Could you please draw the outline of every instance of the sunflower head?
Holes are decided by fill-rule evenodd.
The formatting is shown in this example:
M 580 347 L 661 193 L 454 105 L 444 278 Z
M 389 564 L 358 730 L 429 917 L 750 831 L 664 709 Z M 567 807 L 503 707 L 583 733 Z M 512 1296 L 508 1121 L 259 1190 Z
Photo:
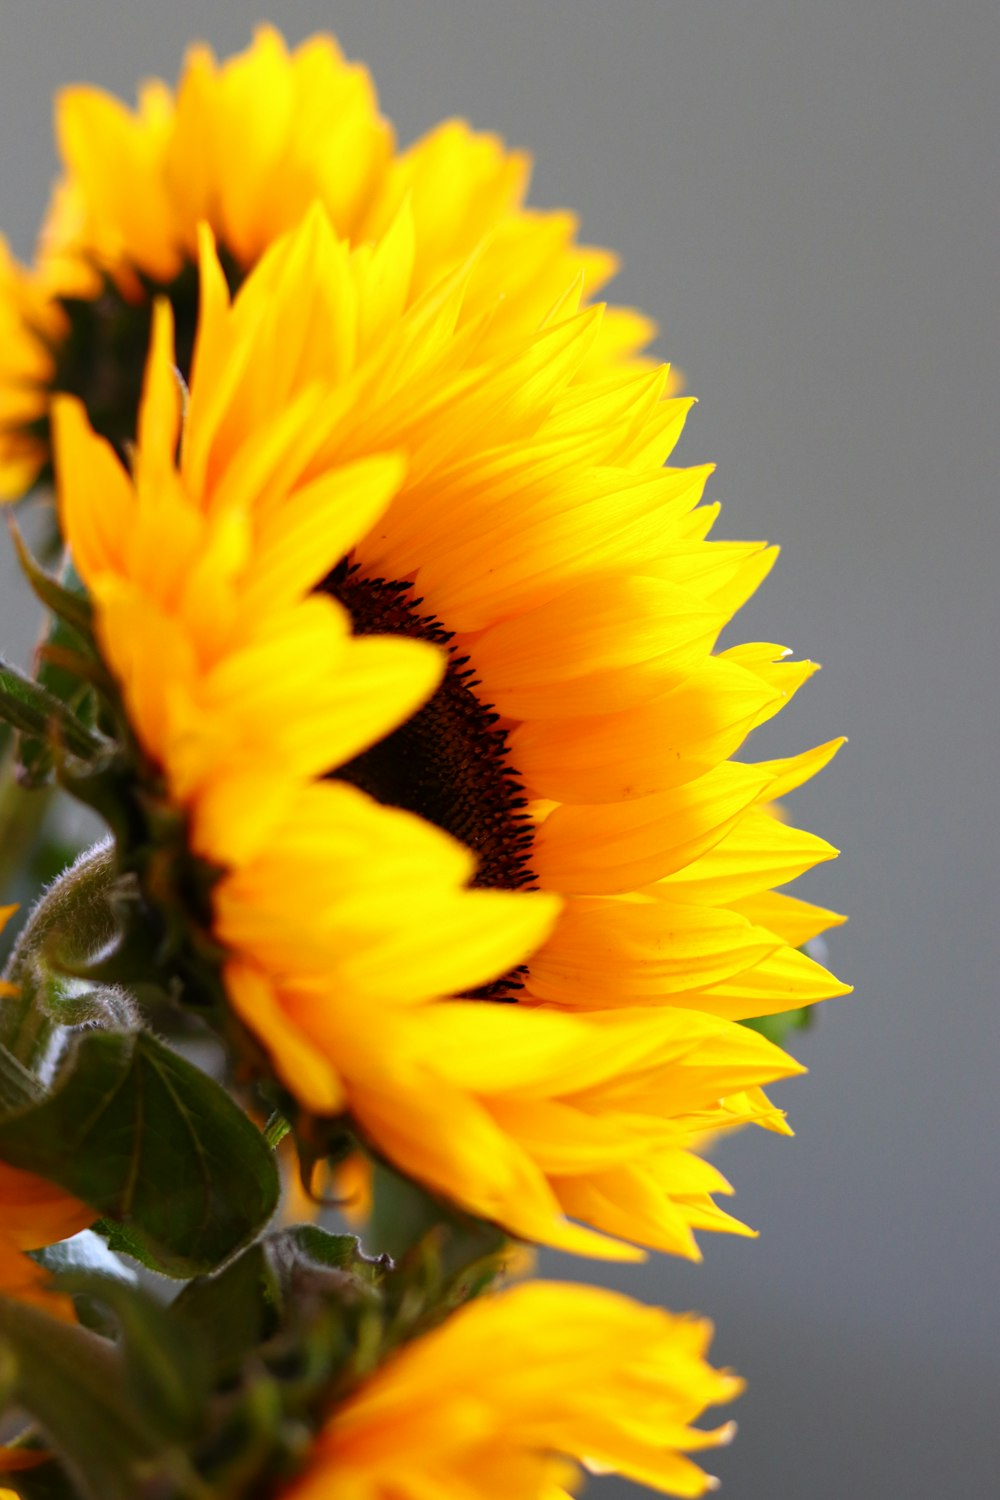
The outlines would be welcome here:
M 607 1291 L 550 1283 L 528 1284 L 468 1304 L 437 1329 L 405 1345 L 331 1413 L 300 1473 L 282 1492 L 283 1500 L 352 1497 L 357 1500 L 458 1493 L 480 1500 L 504 1500 L 511 1494 L 545 1500 L 578 1488 L 582 1471 L 620 1474 L 668 1495 L 699 1496 L 713 1483 L 685 1452 L 714 1447 L 732 1437 L 732 1423 L 707 1431 L 692 1426 L 708 1405 L 730 1401 L 743 1387 L 730 1373 L 714 1370 L 704 1358 L 711 1331 L 706 1323 L 647 1308 Z
M 39 239 L 36 268 L 26 273 L 0 250 L 0 497 L 15 498 L 49 472 L 51 399 L 60 392 L 82 399 L 94 429 L 120 448 L 135 438 L 140 387 L 153 303 L 163 297 L 174 310 L 177 367 L 188 376 L 198 312 L 198 232 L 203 223 L 211 228 L 227 282 L 234 291 L 272 243 L 300 222 L 312 205 L 320 204 L 340 237 L 355 245 L 378 239 L 404 202 L 410 203 L 421 227 L 413 286 L 418 293 L 475 251 L 487 235 L 520 254 L 522 293 L 555 295 L 566 273 L 584 272 L 594 287 L 614 268 L 611 256 L 572 245 L 575 222 L 566 214 L 539 215 L 523 208 L 528 159 L 458 122 L 447 122 L 405 153 L 398 153 L 366 68 L 346 60 L 333 37 L 317 35 L 290 50 L 274 27 L 260 26 L 247 50 L 219 63 L 205 43 L 190 48 L 175 89 L 157 80 L 142 85 L 134 110 L 99 89 L 80 85 L 61 91 L 56 106 L 56 135 L 62 168 Z M 621 322 L 622 352 L 649 336 L 649 324 L 633 316 Z

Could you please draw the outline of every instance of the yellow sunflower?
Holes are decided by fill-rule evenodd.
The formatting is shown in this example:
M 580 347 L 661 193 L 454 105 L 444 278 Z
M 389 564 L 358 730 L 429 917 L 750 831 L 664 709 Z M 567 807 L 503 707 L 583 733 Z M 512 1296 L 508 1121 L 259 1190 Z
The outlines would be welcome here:
M 316 216 L 252 276 L 235 309 L 205 232 L 201 320 L 182 432 L 168 304 L 159 303 L 131 475 L 70 397 L 56 403 L 54 432 L 63 528 L 94 604 L 97 641 L 122 696 L 127 741 L 137 741 L 132 834 L 138 817 L 156 820 L 148 863 L 134 865 L 150 903 L 180 906 L 200 950 L 218 958 L 227 1007 L 241 1018 L 291 1097 L 312 1116 L 348 1119 L 369 1145 L 435 1191 L 529 1239 L 613 1256 L 637 1252 L 568 1222 L 567 1212 L 610 1234 L 695 1256 L 692 1227 L 739 1227 L 710 1202 L 726 1182 L 688 1149 L 705 1129 L 777 1114 L 755 1089 L 799 1066 L 748 1030 L 678 1009 L 664 1018 L 630 1010 L 582 1018 L 481 1001 L 518 996 L 522 964 L 541 948 L 560 909 L 558 893 L 524 889 L 523 855 L 531 827 L 518 803 L 505 882 L 474 835 L 463 829 L 480 858 L 416 811 L 382 806 L 356 784 L 359 764 L 428 696 L 432 713 L 450 658 L 437 640 L 351 633 L 346 606 L 315 584 L 335 573 L 405 480 L 401 460 L 385 453 L 306 475 L 342 411 L 336 388 L 308 377 L 311 253 L 330 231 Z M 376 329 L 384 328 L 397 293 L 377 256 L 346 257 Z M 169 815 L 197 869 L 170 870 L 164 842 Z M 489 786 L 504 788 L 503 737 L 487 725 Z M 440 299 L 434 290 L 418 303 L 417 324 L 433 331 Z M 490 815 L 500 835 L 506 832 L 504 803 Z M 211 891 L 201 911 L 191 891 Z
M 56 135 L 63 168 L 41 233 L 36 269 L 26 272 L 0 247 L 0 499 L 22 494 L 48 465 L 50 400 L 57 391 L 82 397 L 95 429 L 119 444 L 132 440 L 152 299 L 165 294 L 175 309 L 178 361 L 186 376 L 197 313 L 197 232 L 201 222 L 212 227 L 230 286 L 237 286 L 270 243 L 300 221 L 313 202 L 321 203 L 340 236 L 357 245 L 381 236 L 405 200 L 419 229 L 410 290 L 415 296 L 475 251 L 479 257 L 478 289 L 469 294 L 486 308 L 497 300 L 492 263 L 517 266 L 516 278 L 506 274 L 501 325 L 530 328 L 576 275 L 584 275 L 591 296 L 616 267 L 613 255 L 575 245 L 576 219 L 568 213 L 539 213 L 523 207 L 530 165 L 524 153 L 508 153 L 494 136 L 474 133 L 461 121 L 447 121 L 404 152 L 395 152 L 393 131 L 381 115 L 367 69 L 345 60 L 333 37 L 316 35 L 291 52 L 273 27 L 259 27 L 250 49 L 220 64 L 203 43 L 189 51 L 175 92 L 159 81 L 144 84 L 134 111 L 99 89 L 81 86 L 63 90 L 56 105 Z M 593 358 L 612 366 L 632 356 L 652 333 L 649 321 L 623 309 L 608 316 Z
M 65 531 L 97 607 L 98 634 L 138 741 L 196 859 L 222 872 L 201 921 L 225 968 L 226 994 L 289 1091 L 314 1114 L 350 1114 L 370 1143 L 438 1190 L 534 1239 L 583 1245 L 562 1212 L 624 1237 L 691 1250 L 690 1226 L 725 1217 L 704 1206 L 719 1181 L 684 1149 L 704 1130 L 749 1117 L 782 1128 L 758 1085 L 795 1067 L 730 1021 L 793 1008 L 846 989 L 796 946 L 839 918 L 770 889 L 836 851 L 766 815 L 767 803 L 819 769 L 838 741 L 787 761 L 745 766 L 730 759 L 750 730 L 782 705 L 813 669 L 769 645 L 716 650 L 719 632 L 772 566 L 773 548 L 706 540 L 718 508 L 699 504 L 708 469 L 665 468 L 691 402 L 667 398 L 667 376 L 632 355 L 646 323 L 586 301 L 610 258 L 574 247 L 572 219 L 521 210 L 524 160 L 452 123 L 385 165 L 365 211 L 349 224 L 318 197 L 299 226 L 234 277 L 228 226 L 202 227 L 198 330 L 179 468 L 172 463 L 179 422 L 165 312 L 160 312 L 132 478 L 73 402 L 56 403 L 56 433 Z M 698 1100 L 671 1098 L 662 1069 L 684 1047 L 705 1065 Z M 466 1102 L 469 1134 L 497 1147 L 485 1169 L 436 1106 L 453 1090 Z M 595 1077 L 583 1109 L 559 1049 L 591 1077 L 595 1054 L 615 1056 L 625 1109 L 609 1072 Z M 449 1045 L 477 1025 L 501 1061 L 489 1077 L 475 1048 Z M 425 1095 L 421 1128 L 402 1133 L 393 1099 Z M 518 1002 L 494 1009 L 435 1003 L 448 995 Z M 168 136 L 185 112 L 185 89 L 161 115 Z M 104 270 L 125 285 L 126 254 Z M 631 1158 L 640 1180 L 607 1164 Z
M 616 1473 L 668 1495 L 701 1496 L 714 1482 L 685 1454 L 729 1441 L 732 1423 L 707 1431 L 692 1426 L 707 1406 L 729 1401 L 740 1393 L 743 1382 L 705 1362 L 711 1327 L 705 1322 L 645 1307 L 613 1292 L 570 1285 L 533 1283 L 468 1303 L 438 1328 L 399 1350 L 333 1413 L 313 1445 L 303 1473 L 281 1491 L 283 1500 L 447 1500 L 506 1500 L 513 1493 L 527 1500 L 561 1500 L 578 1487 L 582 1471 Z
M 390 632 L 447 647 L 448 667 L 439 689 L 418 715 L 339 773 L 385 803 L 406 807 L 458 837 L 478 855 L 477 884 L 508 889 L 535 885 L 564 897 L 563 917 L 515 985 L 520 1000 L 580 1008 L 667 1003 L 738 1019 L 797 1007 L 847 990 L 797 945 L 841 918 L 770 890 L 837 852 L 831 846 L 770 816 L 765 807 L 822 768 L 842 742 L 836 740 L 788 760 L 745 765 L 729 758 L 752 727 L 774 714 L 815 668 L 768 644 L 714 650 L 720 630 L 773 564 L 774 548 L 704 539 L 718 508 L 696 506 L 708 471 L 662 468 L 690 403 L 661 399 L 657 376 L 616 380 L 580 368 L 602 309 L 576 310 L 571 292 L 534 331 L 497 340 L 489 318 L 466 314 L 467 265 L 411 302 L 408 292 L 417 228 L 404 208 L 381 242 L 352 251 L 318 210 L 267 257 L 230 305 L 219 267 L 207 265 L 199 357 L 211 364 L 215 344 L 253 346 L 288 404 L 317 382 L 330 388 L 306 467 L 310 477 L 393 446 L 408 460 L 399 490 L 322 585 L 350 610 L 356 633 Z

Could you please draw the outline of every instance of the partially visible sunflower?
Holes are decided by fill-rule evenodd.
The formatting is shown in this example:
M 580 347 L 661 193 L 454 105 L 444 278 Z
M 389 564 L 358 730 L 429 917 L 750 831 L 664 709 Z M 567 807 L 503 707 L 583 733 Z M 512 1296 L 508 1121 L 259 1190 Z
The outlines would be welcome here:
M 21 1250 L 39 1249 L 72 1236 L 93 1223 L 96 1213 L 55 1185 L 35 1175 L 0 1161 L 0 1237 Z
M 481 261 L 471 302 L 485 309 L 497 302 L 492 263 L 518 263 L 517 277 L 506 277 L 500 325 L 530 328 L 576 275 L 585 275 L 590 295 L 614 272 L 615 260 L 609 253 L 575 246 L 576 220 L 566 212 L 540 213 L 523 208 L 530 164 L 523 153 L 508 153 L 494 136 L 474 133 L 460 121 L 447 121 L 402 153 L 395 152 L 393 130 L 380 114 L 368 70 L 345 60 L 333 37 L 317 35 L 290 52 L 274 28 L 261 26 L 250 48 L 220 64 L 203 43 L 190 48 L 175 93 L 158 80 L 143 85 L 135 112 L 98 88 L 79 86 L 63 90 L 56 107 L 56 132 L 63 168 L 41 233 L 36 270 L 22 271 L 0 245 L 0 496 L 14 499 L 49 465 L 49 403 L 56 392 L 83 398 L 95 429 L 120 445 L 134 437 L 138 391 L 154 297 L 166 295 L 175 310 L 178 364 L 187 375 L 197 314 L 197 225 L 211 225 L 230 286 L 236 288 L 270 243 L 299 222 L 313 202 L 321 203 L 340 236 L 356 245 L 381 236 L 404 200 L 411 205 L 419 237 L 411 291 L 415 296 L 476 250 Z M 652 332 L 649 321 L 623 309 L 607 317 L 599 358 L 610 366 L 631 358 Z
M 94 604 L 97 641 L 122 697 L 121 731 L 136 781 L 121 860 L 140 877 L 148 904 L 214 963 L 224 1004 L 243 1020 L 291 1097 L 311 1116 L 349 1120 L 369 1145 L 439 1193 L 529 1239 L 611 1255 L 636 1253 L 565 1221 L 568 1211 L 611 1234 L 696 1255 L 691 1227 L 739 1227 L 710 1202 L 726 1182 L 686 1149 L 705 1128 L 776 1115 L 754 1088 L 799 1069 L 787 1056 L 744 1029 L 678 1011 L 664 1020 L 643 1013 L 579 1019 L 520 1006 L 444 1001 L 439 996 L 516 997 L 521 964 L 542 945 L 559 910 L 559 895 L 529 889 L 465 889 L 486 863 L 414 812 L 381 806 L 350 780 L 369 747 L 438 687 L 447 656 L 435 642 L 350 633 L 350 618 L 328 589 L 313 591 L 389 504 L 404 475 L 399 459 L 384 455 L 304 474 L 341 411 L 335 389 L 309 379 L 302 293 L 319 221 L 312 221 L 287 247 L 295 273 L 264 284 L 267 313 L 256 327 L 231 315 L 223 275 L 205 235 L 202 314 L 183 429 L 172 359 L 169 306 L 159 303 L 131 475 L 69 397 L 54 412 L 59 495 L 66 537 Z M 377 257 L 360 256 L 356 268 L 375 330 L 384 327 L 396 293 Z M 516 871 L 528 826 L 518 822 L 510 858 Z M 419 322 L 434 321 L 435 292 L 419 302 Z
M 35 1176 L 0 1162 L 0 1296 L 35 1303 L 54 1315 L 69 1318 L 74 1316 L 70 1299 L 48 1290 L 49 1274 L 26 1251 L 40 1249 L 74 1235 L 94 1222 L 94 1212 L 59 1188 Z
M 31 1302 L 58 1316 L 73 1317 L 72 1305 L 69 1299 L 48 1289 L 49 1274 L 25 1251 L 40 1249 L 76 1234 L 94 1221 L 94 1212 L 59 1189 L 41 1179 L 0 1162 L 0 1296 Z
M 570 1285 L 530 1283 L 464 1305 L 440 1327 L 404 1346 L 337 1408 L 312 1446 L 303 1473 L 281 1491 L 282 1500 L 506 1500 L 562 1500 L 579 1486 L 582 1470 L 615 1473 L 671 1496 L 701 1496 L 714 1482 L 684 1454 L 728 1442 L 732 1423 L 707 1431 L 692 1426 L 707 1406 L 729 1401 L 742 1391 L 740 1379 L 712 1368 L 704 1359 L 712 1328 L 706 1322 L 643 1306 L 613 1292 Z

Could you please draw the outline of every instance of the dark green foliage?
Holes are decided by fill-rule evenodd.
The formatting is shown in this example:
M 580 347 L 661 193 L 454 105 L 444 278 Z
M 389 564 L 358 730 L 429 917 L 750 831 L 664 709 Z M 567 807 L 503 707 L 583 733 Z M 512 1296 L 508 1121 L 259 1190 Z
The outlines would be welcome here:
M 120 1227 L 117 1244 L 169 1275 L 187 1276 L 214 1268 L 261 1230 L 275 1209 L 280 1184 L 272 1152 L 261 1134 L 220 1085 L 147 1033 L 92 1031 L 75 1036 L 51 1094 L 32 1105 L 0 1120 L 0 1156 L 11 1164 L 53 1180 Z

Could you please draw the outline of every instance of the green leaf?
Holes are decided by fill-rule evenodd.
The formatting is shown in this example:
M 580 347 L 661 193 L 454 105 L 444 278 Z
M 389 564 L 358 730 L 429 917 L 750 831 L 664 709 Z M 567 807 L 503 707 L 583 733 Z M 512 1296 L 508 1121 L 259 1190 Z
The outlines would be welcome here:
M 373 1260 L 364 1255 L 358 1237 L 347 1234 L 334 1234 L 317 1225 L 301 1224 L 289 1228 L 279 1237 L 291 1245 L 301 1259 L 321 1268 L 360 1275 L 366 1280 L 375 1281 L 385 1269 L 387 1262 L 380 1259 Z
M 220 1085 L 147 1033 L 93 1032 L 76 1036 L 51 1093 L 38 1103 L 0 1120 L 0 1156 L 11 1164 L 48 1178 L 91 1205 L 99 1216 L 116 1221 L 135 1245 L 146 1263 L 171 1276 L 190 1276 L 213 1269 L 260 1231 L 275 1209 L 281 1188 L 274 1158 L 262 1136 Z
M 237 1370 L 250 1350 L 267 1341 L 279 1327 L 283 1301 L 277 1270 L 264 1244 L 257 1242 L 213 1276 L 197 1278 L 185 1287 L 171 1306 L 171 1314 L 197 1334 L 207 1349 L 218 1377 L 224 1378 Z

